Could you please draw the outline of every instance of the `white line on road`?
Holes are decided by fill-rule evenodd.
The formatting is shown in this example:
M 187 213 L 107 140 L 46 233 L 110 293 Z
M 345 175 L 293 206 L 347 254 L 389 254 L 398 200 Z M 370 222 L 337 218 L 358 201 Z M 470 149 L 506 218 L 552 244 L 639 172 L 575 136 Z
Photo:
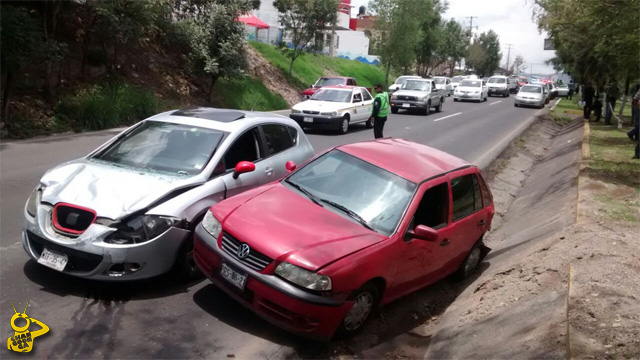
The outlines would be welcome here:
M 502 102 L 502 100 L 501 100 L 488 104 L 491 105 L 492 105 Z
M 462 112 L 460 112 L 450 115 L 434 120 L 434 122 L 437 121 L 443 120 L 448 118 L 462 114 Z

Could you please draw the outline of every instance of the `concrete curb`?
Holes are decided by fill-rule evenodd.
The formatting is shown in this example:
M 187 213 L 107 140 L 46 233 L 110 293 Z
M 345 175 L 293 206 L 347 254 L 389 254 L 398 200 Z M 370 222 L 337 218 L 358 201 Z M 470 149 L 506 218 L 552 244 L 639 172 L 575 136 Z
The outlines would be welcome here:
M 475 160 L 475 164 L 481 169 L 483 170 L 487 169 L 500 154 L 519 136 L 531 126 L 537 117 L 550 110 L 543 108 L 538 111 L 533 115 L 528 118 L 519 126 L 512 131 L 505 137 L 488 151 Z

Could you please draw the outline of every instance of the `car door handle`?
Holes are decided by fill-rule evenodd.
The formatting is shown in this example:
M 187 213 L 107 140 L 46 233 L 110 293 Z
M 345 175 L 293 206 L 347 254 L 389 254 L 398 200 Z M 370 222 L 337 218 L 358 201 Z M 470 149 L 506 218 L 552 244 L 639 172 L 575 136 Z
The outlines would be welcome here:
M 450 243 L 449 239 L 444 239 L 440 244 L 440 246 L 446 246 L 450 244 Z
M 486 221 L 483 219 L 482 221 L 481 219 L 478 223 L 478 226 L 484 226 L 486 225 Z
M 273 168 L 266 168 L 265 171 L 265 173 L 271 173 L 273 170 Z

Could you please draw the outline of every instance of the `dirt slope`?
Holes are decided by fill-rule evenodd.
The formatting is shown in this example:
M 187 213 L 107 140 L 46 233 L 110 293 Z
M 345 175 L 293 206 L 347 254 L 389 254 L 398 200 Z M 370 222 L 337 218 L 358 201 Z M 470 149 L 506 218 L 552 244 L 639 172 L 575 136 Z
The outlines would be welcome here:
M 270 63 L 257 51 L 251 46 L 246 46 L 247 53 L 248 71 L 251 76 L 255 78 L 260 79 L 269 90 L 274 93 L 279 94 L 286 100 L 289 106 L 291 106 L 301 101 L 300 91 L 290 84 L 282 72 Z

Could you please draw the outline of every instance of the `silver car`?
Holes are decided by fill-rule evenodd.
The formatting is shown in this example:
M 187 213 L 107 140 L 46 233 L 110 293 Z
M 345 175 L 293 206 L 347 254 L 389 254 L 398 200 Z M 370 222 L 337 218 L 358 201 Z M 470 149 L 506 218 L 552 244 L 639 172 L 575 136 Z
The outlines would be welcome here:
M 539 108 L 543 108 L 546 102 L 546 95 L 544 91 L 544 84 L 528 84 L 523 86 L 522 86 L 515 98 L 514 105 L 515 107 L 524 106 L 534 106 Z
M 192 231 L 209 207 L 228 197 L 281 178 L 314 155 L 313 148 L 297 123 L 289 118 L 273 114 L 208 108 L 192 108 L 159 114 L 137 123 L 84 157 L 60 165 L 46 172 L 28 199 L 24 211 L 23 247 L 29 256 L 43 265 L 74 276 L 104 280 L 129 280 L 147 278 L 164 273 L 175 267 L 186 276 L 195 277 L 199 275 L 192 258 Z

